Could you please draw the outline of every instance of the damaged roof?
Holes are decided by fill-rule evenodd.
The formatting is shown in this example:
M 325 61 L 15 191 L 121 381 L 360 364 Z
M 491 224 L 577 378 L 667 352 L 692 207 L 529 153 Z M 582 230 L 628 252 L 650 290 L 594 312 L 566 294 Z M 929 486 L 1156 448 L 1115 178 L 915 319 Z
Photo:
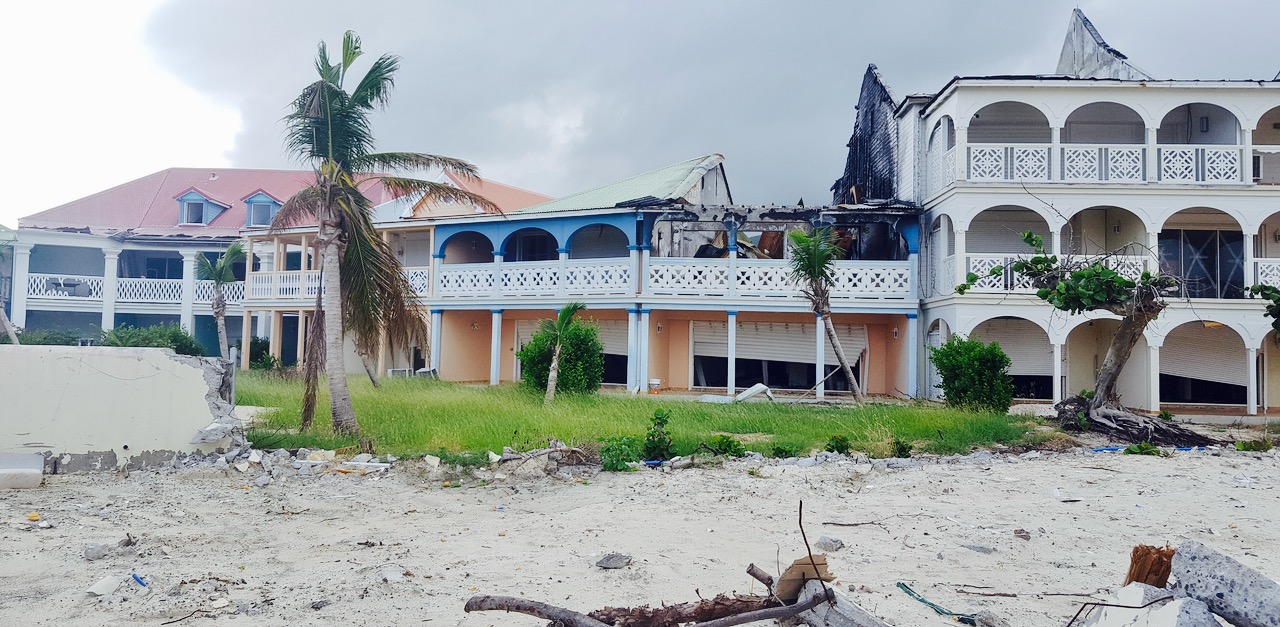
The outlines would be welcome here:
M 521 214 L 536 214 L 621 207 L 638 207 L 671 203 L 698 204 L 700 196 L 702 178 L 715 169 L 720 169 L 722 174 L 724 157 L 717 152 L 671 165 L 617 182 L 536 205 L 520 211 Z M 689 198 L 695 194 L 698 198 Z
M 1096 28 L 1080 9 L 1076 7 L 1073 11 L 1055 73 L 1080 78 L 1110 78 L 1128 80 L 1152 80 L 1152 76 L 1129 62 L 1128 57 L 1109 45 L 1102 37 Z
M 491 180 L 480 178 L 467 178 L 445 171 L 439 181 L 482 196 L 497 205 L 503 214 L 518 212 L 528 207 L 553 200 L 553 197 Z M 469 205 L 459 203 L 429 202 L 415 209 L 416 200 L 410 197 L 401 197 L 374 207 L 376 222 L 396 222 L 401 220 L 451 217 L 480 214 L 485 212 Z

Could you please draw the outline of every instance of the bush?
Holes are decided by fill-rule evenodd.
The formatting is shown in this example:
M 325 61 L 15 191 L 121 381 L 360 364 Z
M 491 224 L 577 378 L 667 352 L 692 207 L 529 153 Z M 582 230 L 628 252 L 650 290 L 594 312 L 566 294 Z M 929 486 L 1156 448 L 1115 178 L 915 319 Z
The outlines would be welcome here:
M 43 331 L 28 331 L 19 333 L 19 341 L 24 345 L 51 345 L 74 346 L 79 345 L 79 339 L 85 336 L 78 331 L 59 329 L 54 329 Z M 9 344 L 7 333 L 0 332 L 0 344 Z
M 633 469 L 628 463 L 639 461 L 640 457 L 641 445 L 634 437 L 627 436 L 604 439 L 604 444 L 600 450 L 600 454 L 603 471 L 625 472 Z
M 596 326 L 575 319 L 564 335 L 557 382 L 557 393 L 593 393 L 599 389 L 603 381 L 604 367 L 603 347 L 598 338 Z M 517 354 L 521 362 L 522 379 L 527 386 L 545 391 L 554 349 L 551 335 L 540 331 L 521 347 Z
M 783 459 L 795 457 L 799 457 L 799 451 L 798 447 L 781 444 L 776 444 L 771 447 L 770 454 L 773 458 Z
M 704 444 L 713 454 L 731 457 L 742 457 L 747 453 L 743 443 L 728 435 L 721 434 L 714 437 L 710 443 Z
M 671 414 L 668 410 L 655 410 L 651 423 L 651 426 L 647 432 L 642 447 L 642 455 L 645 461 L 667 461 L 673 457 L 671 436 L 665 432 L 665 427 L 669 422 Z
M 942 380 L 941 387 L 948 405 L 975 410 L 987 410 L 1000 413 L 1007 412 L 1012 403 L 1013 393 L 1012 379 L 1007 373 L 1011 361 L 996 342 L 985 344 L 978 340 L 953 336 L 939 347 L 930 347 L 930 358 L 937 369 Z
M 1255 440 L 1251 440 L 1237 441 L 1233 444 L 1238 451 L 1259 452 L 1265 452 L 1270 451 L 1273 447 L 1273 443 L 1266 437 Z
M 892 454 L 894 458 L 910 458 L 913 450 L 913 445 L 909 442 L 896 437 L 891 442 Z
M 851 450 L 851 442 L 847 436 L 837 434 L 830 437 L 827 443 L 824 447 L 826 451 L 843 455 L 847 455 Z
M 104 346 L 121 347 L 150 347 L 169 348 L 178 354 L 194 356 L 205 356 L 205 350 L 194 337 L 174 322 L 146 327 L 135 327 L 123 325 L 102 333 L 100 344 Z

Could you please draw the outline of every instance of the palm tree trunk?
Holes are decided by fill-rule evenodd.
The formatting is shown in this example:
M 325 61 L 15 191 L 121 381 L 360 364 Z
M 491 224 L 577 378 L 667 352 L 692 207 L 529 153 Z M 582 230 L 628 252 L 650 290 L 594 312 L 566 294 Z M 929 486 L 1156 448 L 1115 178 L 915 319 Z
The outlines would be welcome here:
M 226 328 L 225 320 L 226 306 L 225 297 L 221 285 L 215 282 L 213 287 L 214 291 L 214 297 L 212 307 L 217 329 L 221 359 L 225 360 L 229 359 L 229 345 Z
M 544 400 L 544 405 L 551 404 L 555 394 L 558 378 L 559 363 L 561 355 L 562 345 L 558 340 L 554 348 L 550 367 L 548 375 L 547 388 Z
M 341 250 L 336 227 L 322 223 L 318 240 L 325 242 L 321 250 L 323 272 L 322 297 L 324 315 L 324 333 L 326 349 L 325 363 L 334 433 L 354 436 L 360 432 L 349 391 L 344 361 L 345 345 L 341 292 L 340 259 Z
M 849 382 L 851 388 L 857 400 L 861 401 L 864 397 L 863 393 L 855 377 L 838 337 L 830 315 L 829 311 L 822 311 L 821 318 L 826 334 L 836 356 L 840 366 Z
M 376 388 L 380 388 L 381 384 L 374 364 L 370 356 L 363 351 L 357 351 L 362 363 L 362 364 L 372 384 Z
M 20 345 L 20 342 L 13 325 L 6 314 L 3 307 L 3 303 L 0 303 L 0 326 L 2 326 L 7 334 L 12 345 Z

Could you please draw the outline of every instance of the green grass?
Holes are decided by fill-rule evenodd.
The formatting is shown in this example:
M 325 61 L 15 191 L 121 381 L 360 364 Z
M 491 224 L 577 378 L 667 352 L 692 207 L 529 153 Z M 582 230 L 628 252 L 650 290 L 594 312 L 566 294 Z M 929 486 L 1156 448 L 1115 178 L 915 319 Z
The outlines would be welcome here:
M 941 454 L 964 453 L 977 446 L 1028 444 L 1042 439 L 1032 424 L 1022 419 L 921 405 L 868 405 L 858 408 L 780 402 L 719 405 L 649 396 L 629 396 L 609 393 L 583 396 L 559 395 L 551 407 L 543 407 L 542 396 L 518 385 L 474 386 L 421 379 L 391 379 L 375 390 L 366 378 L 352 376 L 351 391 L 362 433 L 373 438 L 379 452 L 408 456 L 445 451 L 500 451 L 503 445 L 523 450 L 545 446 L 550 437 L 573 444 L 594 443 L 605 437 L 628 435 L 642 437 L 655 409 L 669 409 L 673 415 L 669 428 L 677 455 L 691 453 L 699 444 L 725 433 L 742 437 L 748 449 L 769 455 L 776 445 L 804 453 L 823 447 L 834 433 L 848 436 L 854 450 L 876 457 L 890 457 L 894 438 L 912 443 L 915 451 Z M 262 448 L 324 447 L 337 448 L 356 444 L 349 439 L 335 437 L 329 430 L 328 400 L 323 390 L 318 405 L 315 434 L 297 434 L 303 383 L 256 371 L 238 373 L 237 388 L 238 404 L 278 408 L 262 416 L 263 424 L 249 435 Z

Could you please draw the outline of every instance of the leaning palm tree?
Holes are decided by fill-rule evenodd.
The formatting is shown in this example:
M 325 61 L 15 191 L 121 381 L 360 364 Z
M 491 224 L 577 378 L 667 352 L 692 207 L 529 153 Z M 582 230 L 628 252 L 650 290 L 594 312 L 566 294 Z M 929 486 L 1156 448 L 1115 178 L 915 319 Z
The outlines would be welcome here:
M 212 311 L 216 322 L 221 359 L 229 359 L 229 346 L 225 322 L 226 302 L 224 286 L 237 281 L 233 271 L 233 265 L 244 261 L 246 256 L 242 243 L 238 241 L 231 244 L 218 258 L 216 262 L 210 262 L 208 256 L 202 254 L 197 257 L 197 277 L 201 280 L 213 281 Z
M 560 359 L 562 354 L 563 342 L 573 322 L 573 318 L 577 313 L 586 309 L 586 305 L 581 302 L 570 302 L 560 309 L 555 319 L 545 319 L 540 322 L 539 332 L 550 336 L 553 343 L 552 357 L 548 374 L 547 387 L 544 399 L 544 404 L 549 404 L 553 402 L 558 380 Z
M 360 432 L 348 389 L 343 356 L 346 338 L 351 335 L 358 351 L 377 353 L 384 335 L 393 345 L 426 344 L 428 336 L 425 320 L 413 307 L 414 293 L 391 246 L 376 233 L 371 213 L 372 204 L 360 188 L 379 183 L 396 195 L 415 197 L 418 204 L 442 200 L 466 203 L 494 213 L 498 208 L 485 198 L 445 184 L 389 174 L 406 171 L 442 169 L 468 178 L 478 176 L 472 164 L 454 158 L 411 152 L 374 152 L 370 114 L 386 106 L 399 64 L 399 57 L 385 54 L 378 57 L 349 93 L 343 85 L 348 72 L 362 53 L 360 39 L 350 30 L 344 35 L 339 63 L 331 63 L 326 43 L 320 42 L 315 62 L 319 78 L 303 89 L 286 118 L 286 147 L 299 159 L 312 165 L 316 181 L 287 200 L 273 221 L 272 231 L 313 220 L 319 224 L 315 245 L 320 257 L 321 287 L 306 359 L 302 427 L 307 429 L 312 422 L 320 367 L 326 371 L 334 432 L 352 435 Z
M 800 285 L 803 295 L 810 301 L 812 310 L 821 320 L 830 344 L 856 398 L 862 400 L 863 394 L 841 345 L 831 318 L 829 289 L 833 283 L 832 269 L 841 250 L 835 243 L 831 227 L 821 227 L 810 236 L 799 230 L 794 230 L 789 233 L 791 244 L 791 256 L 790 260 L 792 280 Z

